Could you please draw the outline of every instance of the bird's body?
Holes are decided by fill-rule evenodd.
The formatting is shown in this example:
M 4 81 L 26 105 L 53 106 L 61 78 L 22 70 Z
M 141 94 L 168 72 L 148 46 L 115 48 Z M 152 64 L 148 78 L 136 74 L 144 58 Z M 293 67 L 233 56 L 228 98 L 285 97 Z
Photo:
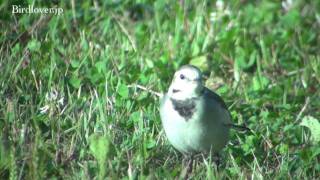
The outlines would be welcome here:
M 203 152 L 219 152 L 227 143 L 229 139 L 229 124 L 231 124 L 231 118 L 226 106 L 223 101 L 219 96 L 202 85 L 201 78 L 201 72 L 194 66 L 187 65 L 182 67 L 177 71 L 168 91 L 161 100 L 160 107 L 160 114 L 163 126 L 167 137 L 170 143 L 178 150 L 184 154 L 193 154 Z

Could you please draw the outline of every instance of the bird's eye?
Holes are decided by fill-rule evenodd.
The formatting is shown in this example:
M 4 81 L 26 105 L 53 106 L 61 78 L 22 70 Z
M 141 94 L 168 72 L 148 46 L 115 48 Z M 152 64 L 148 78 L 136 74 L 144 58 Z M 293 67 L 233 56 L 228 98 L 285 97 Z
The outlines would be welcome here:
M 185 79 L 185 76 L 182 74 L 180 74 L 180 79 L 183 80 Z

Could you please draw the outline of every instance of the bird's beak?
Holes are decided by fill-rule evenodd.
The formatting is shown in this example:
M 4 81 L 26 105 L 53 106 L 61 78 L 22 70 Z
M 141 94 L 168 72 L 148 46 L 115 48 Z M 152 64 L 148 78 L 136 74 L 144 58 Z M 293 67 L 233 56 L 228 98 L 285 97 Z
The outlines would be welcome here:
M 173 89 L 172 92 L 175 93 L 179 92 L 181 91 L 177 89 Z

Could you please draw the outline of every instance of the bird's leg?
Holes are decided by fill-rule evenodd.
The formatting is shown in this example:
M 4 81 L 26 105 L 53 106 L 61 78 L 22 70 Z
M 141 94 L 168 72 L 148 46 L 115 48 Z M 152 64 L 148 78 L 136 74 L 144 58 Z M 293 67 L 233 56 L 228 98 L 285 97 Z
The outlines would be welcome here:
M 219 153 L 215 153 L 213 154 L 214 158 L 213 156 L 213 160 L 215 163 L 218 170 L 221 164 L 221 158 Z
M 186 179 L 188 179 L 192 172 L 193 168 L 193 155 L 191 155 L 187 165 L 187 170 Z
M 182 162 L 183 168 L 183 169 L 180 176 L 181 179 L 189 179 L 190 176 L 192 172 L 193 168 L 193 155 L 185 155 Z

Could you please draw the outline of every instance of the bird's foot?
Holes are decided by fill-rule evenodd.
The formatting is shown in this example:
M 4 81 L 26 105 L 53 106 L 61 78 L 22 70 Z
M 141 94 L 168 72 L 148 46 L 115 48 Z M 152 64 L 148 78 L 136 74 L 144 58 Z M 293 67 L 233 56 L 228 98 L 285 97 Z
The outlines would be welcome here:
M 184 157 L 182 164 L 183 165 L 183 169 L 180 176 L 181 179 L 189 179 L 192 173 L 193 169 L 193 156 L 191 155 L 192 156 L 188 156 Z
M 217 169 L 219 169 L 219 168 L 221 165 L 221 158 L 220 154 L 216 153 L 211 156 L 212 160 L 215 164 Z

